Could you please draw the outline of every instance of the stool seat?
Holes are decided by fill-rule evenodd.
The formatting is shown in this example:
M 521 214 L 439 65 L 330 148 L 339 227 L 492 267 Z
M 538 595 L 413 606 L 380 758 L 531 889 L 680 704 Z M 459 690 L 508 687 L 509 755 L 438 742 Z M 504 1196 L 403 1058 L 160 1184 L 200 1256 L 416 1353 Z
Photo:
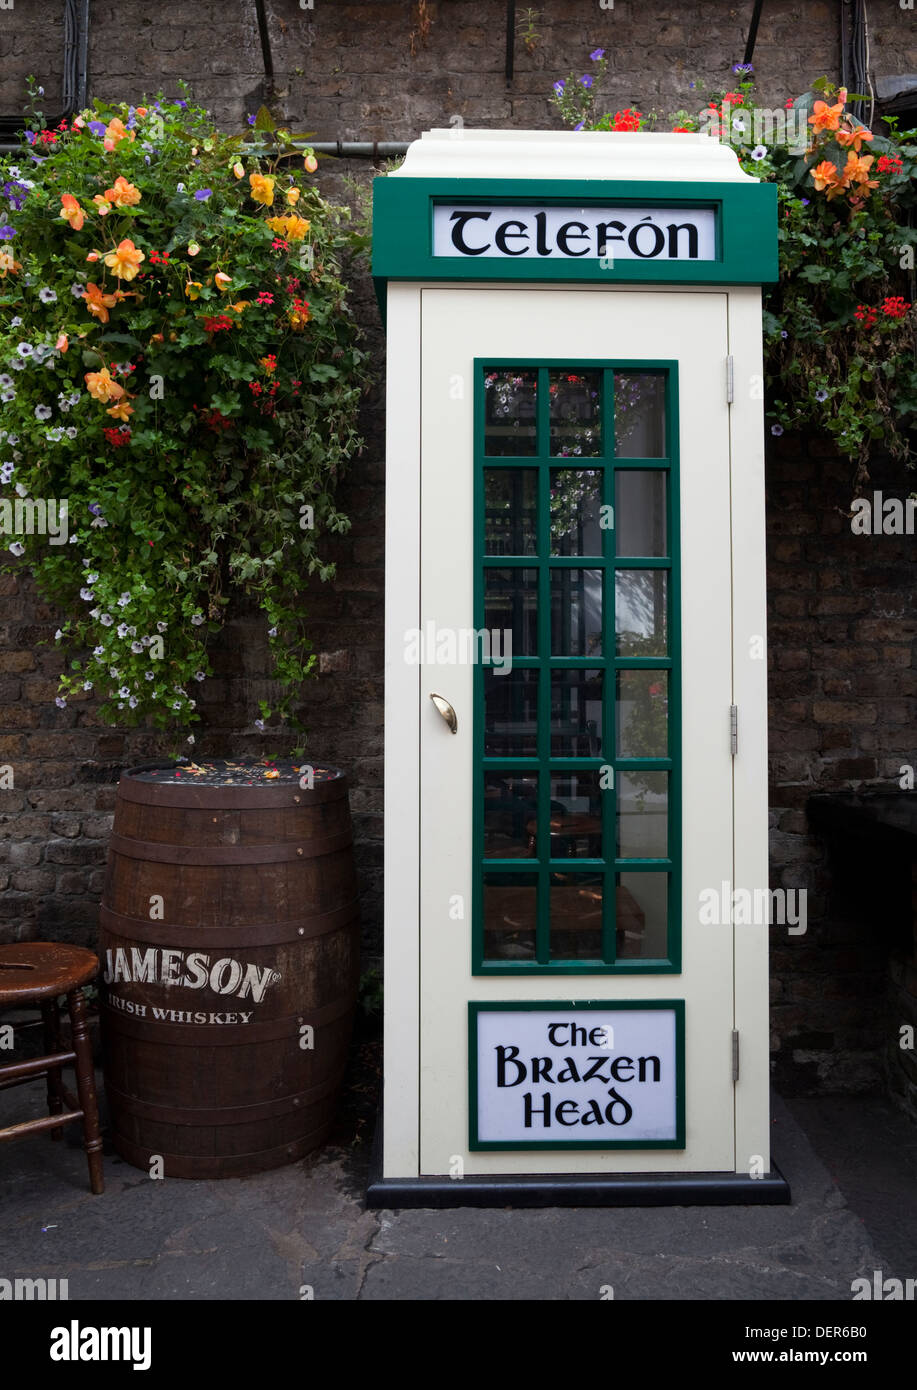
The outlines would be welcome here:
M 7 1007 L 33 999 L 51 998 L 66 994 L 92 980 L 98 971 L 99 963 L 97 957 L 87 949 L 57 943 L 43 942 L 29 942 L 17 944 L 0 945 L 0 1006 Z

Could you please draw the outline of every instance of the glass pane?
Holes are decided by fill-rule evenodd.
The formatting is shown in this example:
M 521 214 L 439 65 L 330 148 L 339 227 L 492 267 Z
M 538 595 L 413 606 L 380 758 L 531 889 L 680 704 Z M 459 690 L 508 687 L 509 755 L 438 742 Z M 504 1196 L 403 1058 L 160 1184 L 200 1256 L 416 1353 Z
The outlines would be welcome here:
M 486 568 L 484 572 L 484 625 L 491 633 L 495 631 L 503 635 L 499 638 L 499 653 L 505 656 L 535 655 L 537 651 L 537 571 L 533 569 L 502 569 Z M 496 653 L 497 647 L 491 638 L 491 651 Z
M 525 468 L 484 469 L 484 552 L 489 555 L 528 555 L 536 553 L 536 519 L 537 473 L 535 469 Z
M 616 715 L 616 733 L 617 757 L 623 758 L 668 757 L 668 673 L 664 671 L 643 670 L 625 671 L 617 672 Z
M 551 651 L 553 655 L 574 656 L 600 656 L 602 652 L 602 630 L 603 612 L 602 571 L 597 569 L 553 568 L 551 572 Z
M 619 772 L 617 780 L 618 811 L 617 826 L 618 858 L 666 858 L 668 854 L 668 793 L 669 773 L 662 771 Z
M 628 469 L 616 472 L 615 481 L 615 530 L 617 555 L 647 558 L 663 557 L 667 555 L 666 495 L 667 475 L 661 470 Z
M 533 876 L 513 873 L 509 875 L 485 874 L 483 880 L 484 958 L 488 960 L 534 960 L 536 955 L 537 884 Z
M 602 858 L 602 793 L 600 788 L 598 771 L 553 774 L 551 778 L 550 856 L 555 859 L 572 858 Z
M 602 904 L 603 880 L 601 875 L 553 874 L 550 881 L 550 956 L 552 960 L 589 960 L 600 961 L 602 957 Z
M 603 552 L 603 535 L 600 527 L 602 472 L 595 469 L 558 469 L 551 471 L 550 511 L 551 539 L 551 554 L 566 556 L 601 556 Z
M 601 373 L 597 371 L 581 373 L 552 371 L 550 375 L 550 421 L 551 439 L 550 452 L 552 456 L 592 457 L 602 453 L 601 432 Z
M 551 728 L 550 751 L 553 756 L 572 757 L 598 757 L 602 751 L 602 725 L 603 673 L 598 670 L 578 670 L 552 671 L 551 676 Z
M 520 774 L 486 772 L 484 778 L 484 854 L 486 858 L 524 859 L 535 857 L 534 831 L 537 813 L 537 773 Z
M 504 674 L 486 667 L 483 672 L 485 710 L 484 755 L 506 757 L 533 756 L 537 755 L 537 725 L 538 671 L 530 669 L 515 669 Z
M 667 655 L 667 571 L 654 569 L 619 570 L 615 574 L 616 594 L 615 613 L 616 621 L 617 651 L 620 656 L 646 657 Z
M 527 456 L 536 454 L 536 414 L 537 372 L 512 369 L 485 373 L 485 455 L 490 456 Z
M 616 950 L 618 959 L 663 959 L 667 957 L 667 913 L 668 875 L 663 872 L 622 872 L 616 876 Z
M 615 432 L 615 454 L 619 457 L 644 458 L 659 458 L 665 456 L 665 376 L 655 373 L 615 372 L 614 385 Z

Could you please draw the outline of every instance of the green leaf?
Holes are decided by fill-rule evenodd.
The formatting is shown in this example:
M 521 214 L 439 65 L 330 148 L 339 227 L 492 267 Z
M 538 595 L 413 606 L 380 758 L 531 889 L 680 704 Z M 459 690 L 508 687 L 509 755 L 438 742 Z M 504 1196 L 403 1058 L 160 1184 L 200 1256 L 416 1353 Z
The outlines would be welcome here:
M 276 129 L 275 123 L 268 108 L 263 104 L 257 112 L 254 125 L 254 129 L 259 132 L 263 132 L 274 133 Z

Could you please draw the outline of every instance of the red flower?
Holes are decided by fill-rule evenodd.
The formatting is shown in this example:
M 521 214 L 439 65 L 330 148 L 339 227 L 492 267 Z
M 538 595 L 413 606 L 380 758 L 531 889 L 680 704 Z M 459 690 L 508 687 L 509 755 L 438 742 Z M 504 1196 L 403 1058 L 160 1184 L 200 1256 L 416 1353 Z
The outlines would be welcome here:
M 123 447 L 129 443 L 131 437 L 131 433 L 130 429 L 121 430 L 116 428 L 105 428 L 103 432 L 110 445 L 115 448 Z
M 878 159 L 876 167 L 878 172 L 884 173 L 888 172 L 896 174 L 902 172 L 903 166 L 902 160 L 897 156 L 883 156 Z
M 876 321 L 877 313 L 876 309 L 863 304 L 859 304 L 855 312 L 854 317 L 858 320 L 864 323 L 867 328 L 873 327 Z
M 263 291 L 258 293 L 257 300 L 258 305 L 265 307 L 274 304 L 274 296 L 271 292 Z
M 906 316 L 911 307 L 910 303 L 906 302 L 901 296 L 887 298 L 883 301 L 882 308 L 884 314 L 888 317 L 898 319 Z
M 221 331 L 229 331 L 233 326 L 233 322 L 227 315 L 220 315 L 204 318 L 204 330 L 211 333 L 217 333 Z

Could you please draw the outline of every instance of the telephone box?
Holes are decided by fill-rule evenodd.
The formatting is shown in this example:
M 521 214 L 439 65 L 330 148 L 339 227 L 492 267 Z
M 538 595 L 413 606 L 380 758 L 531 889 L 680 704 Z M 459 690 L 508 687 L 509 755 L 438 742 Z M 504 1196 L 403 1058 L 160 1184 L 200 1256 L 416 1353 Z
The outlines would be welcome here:
M 769 1152 L 764 446 L 760 284 L 777 278 L 776 190 L 743 173 L 734 152 L 705 135 L 457 130 L 425 132 L 396 173 L 375 180 L 374 270 L 387 330 L 387 531 L 385 750 L 385 1061 L 380 1153 L 368 1196 L 373 1206 L 748 1203 L 790 1200 Z

